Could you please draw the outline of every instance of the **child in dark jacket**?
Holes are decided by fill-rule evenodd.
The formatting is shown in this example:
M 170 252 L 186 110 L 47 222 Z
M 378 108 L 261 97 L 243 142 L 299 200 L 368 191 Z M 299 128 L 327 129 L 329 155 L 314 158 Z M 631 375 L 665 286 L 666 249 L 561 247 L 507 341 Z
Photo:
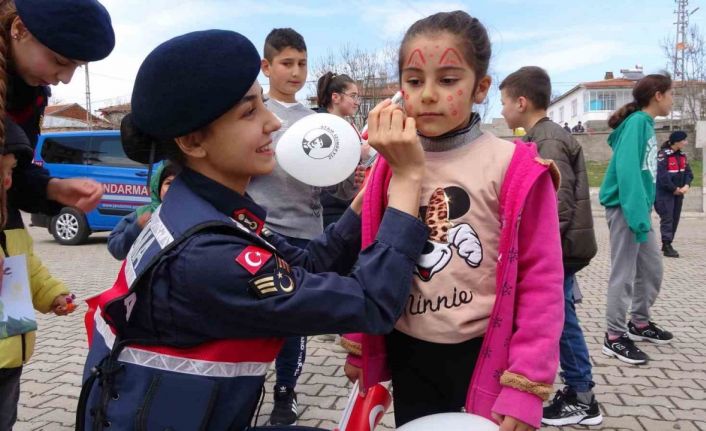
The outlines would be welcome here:
M 671 246 L 674 238 L 680 218 L 684 196 L 688 192 L 693 178 L 693 174 L 687 160 L 687 155 L 681 151 L 687 145 L 687 134 L 682 131 L 675 131 L 670 135 L 669 140 L 663 144 L 658 154 L 655 208 L 660 217 L 660 226 L 662 245 L 662 251 L 665 257 L 679 257 L 679 253 Z
M 124 217 L 115 227 L 110 234 L 108 240 L 108 249 L 112 256 L 119 260 L 125 259 L 131 247 L 150 218 L 155 209 L 160 205 L 172 182 L 180 170 L 177 165 L 166 163 L 161 165 L 155 172 L 150 182 L 150 194 L 151 200 L 150 204 L 140 207 L 134 212 Z
M 502 113 L 511 129 L 522 127 L 528 131 L 523 140 L 536 143 L 540 156 L 554 161 L 560 170 L 561 180 L 558 196 L 559 222 L 564 270 L 564 324 L 560 341 L 560 353 L 561 375 L 566 386 L 556 394 L 551 403 L 543 409 L 542 423 L 546 425 L 560 426 L 573 424 L 588 425 L 599 425 L 602 421 L 602 415 L 592 390 L 594 384 L 588 348 L 575 309 L 576 273 L 589 264 L 598 250 L 594 233 L 587 174 L 582 148 L 572 135 L 546 116 L 551 94 L 551 81 L 545 70 L 535 66 L 526 66 L 509 75 L 500 85 L 503 106 Z

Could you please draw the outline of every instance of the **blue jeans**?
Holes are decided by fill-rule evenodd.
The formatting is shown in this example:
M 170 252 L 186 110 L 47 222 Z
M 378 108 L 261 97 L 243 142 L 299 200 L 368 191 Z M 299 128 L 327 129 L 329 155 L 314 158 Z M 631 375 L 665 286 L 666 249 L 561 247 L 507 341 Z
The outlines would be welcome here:
M 301 373 L 306 356 L 306 337 L 287 337 L 275 361 L 276 381 L 276 386 L 286 386 L 290 388 L 294 388 Z M 284 236 L 289 244 L 301 248 L 306 248 L 309 241 L 304 239 Z
M 575 308 L 573 290 L 575 279 L 575 272 L 566 271 L 564 282 L 564 291 L 565 317 L 563 329 L 560 340 L 560 357 L 561 375 L 565 383 L 578 392 L 588 392 L 594 385 L 592 378 L 592 367 L 589 356 L 587 345 L 581 328 L 578 319 Z

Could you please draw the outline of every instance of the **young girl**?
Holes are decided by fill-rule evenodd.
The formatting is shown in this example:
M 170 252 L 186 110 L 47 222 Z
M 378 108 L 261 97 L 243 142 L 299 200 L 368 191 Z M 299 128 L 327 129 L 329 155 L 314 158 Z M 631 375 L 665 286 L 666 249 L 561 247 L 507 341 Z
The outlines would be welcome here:
M 651 211 L 655 200 L 657 160 L 658 146 L 654 130 L 654 117 L 668 115 L 673 105 L 672 81 L 667 75 L 649 75 L 637 82 L 633 90 L 634 101 L 622 107 L 610 117 L 609 126 L 614 129 L 608 139 L 613 154 L 600 189 L 600 203 L 606 207 L 606 216 L 610 233 L 611 266 L 606 305 L 607 330 L 602 349 L 603 353 L 630 364 L 643 364 L 650 358 L 632 342 L 646 340 L 659 344 L 669 343 L 673 337 L 671 333 L 662 329 L 650 320 L 650 308 L 654 303 L 661 287 L 663 267 L 655 233 L 651 226 Z M 626 326 L 625 317 L 630 304 L 631 319 Z
M 148 221 L 152 214 L 161 203 L 171 184 L 180 170 L 178 165 L 171 163 L 163 163 L 154 172 L 150 182 L 150 196 L 151 200 L 150 204 L 139 207 L 136 211 L 122 218 L 109 235 L 107 246 L 109 251 L 113 257 L 119 260 L 125 259 L 130 248 Z
M 317 96 L 319 107 L 317 111 L 323 113 L 328 113 L 345 118 L 352 118 L 358 110 L 360 103 L 358 88 L 354 80 L 345 74 L 339 74 L 328 72 L 318 79 L 317 88 Z M 323 211 L 324 227 L 340 219 L 351 201 L 346 201 L 333 196 L 329 192 L 323 191 L 321 197 Z M 362 184 L 365 177 L 365 169 L 361 167 L 356 170 L 355 184 Z M 362 159 L 367 158 L 365 151 L 361 151 Z M 355 124 L 351 124 L 355 129 Z
M 0 115 L 7 115 L 24 130 L 33 148 L 40 132 L 41 120 L 50 93 L 49 86 L 70 82 L 76 68 L 90 62 L 105 58 L 113 49 L 115 42 L 110 16 L 105 8 L 95 0 L 0 0 L 0 56 L 3 60 L 0 75 Z M 34 213 L 40 212 L 49 215 L 56 215 L 63 206 L 73 206 L 88 211 L 96 207 L 102 195 L 102 186 L 95 181 L 84 179 L 58 179 L 50 177 L 48 171 L 33 164 L 31 160 L 18 164 L 13 176 L 13 186 L 8 196 L 8 219 L 22 221 L 18 209 Z M 0 126 L 0 147 L 4 139 L 4 131 Z
M 269 174 L 275 166 L 271 135 L 281 124 L 266 108 L 258 79 L 260 56 L 252 43 L 240 34 L 220 29 L 190 33 L 167 41 L 150 53 L 138 71 L 132 97 L 132 114 L 122 121 L 122 136 L 127 155 L 140 162 L 167 157 L 184 167 L 170 187 L 168 197 L 154 213 L 131 249 L 113 288 L 90 301 L 96 312 L 85 317 L 95 322 L 77 417 L 77 428 L 244 430 L 252 420 L 269 367 L 286 337 L 363 330 L 379 334 L 390 330 L 399 315 L 411 285 L 412 268 L 424 244 L 427 229 L 417 217 L 420 186 L 424 170 L 423 151 L 416 138 L 413 120 L 402 123 L 400 110 L 387 101 L 372 111 L 371 135 L 378 150 L 387 157 L 393 172 L 390 188 L 393 193 L 375 242 L 359 254 L 361 198 L 356 199 L 340 220 L 302 250 L 265 228 L 265 210 L 244 193 L 252 176 Z M 350 277 L 326 272 L 335 265 Z M 184 67 L 198 57 L 199 68 Z
M 73 311 L 72 303 L 73 298 L 62 282 L 52 277 L 48 270 L 34 253 L 31 239 L 26 229 L 20 224 L 8 223 L 0 233 L 0 259 L 12 256 L 25 256 L 29 291 L 24 296 L 20 286 L 9 284 L 0 287 L 0 291 L 9 289 L 0 296 L 0 430 L 11 430 L 16 420 L 22 370 L 33 354 L 36 336 L 36 325 L 28 325 L 20 320 L 26 310 L 35 309 L 43 313 L 53 312 L 57 315 L 65 315 Z M 29 141 L 20 127 L 5 118 L 6 141 L 0 165 L 3 173 L 0 177 L 0 193 L 4 194 L 12 185 L 12 171 L 17 163 L 33 157 L 33 151 Z M 9 295 L 13 290 L 15 295 Z
M 431 232 L 423 252 L 414 269 L 414 282 L 404 311 L 393 332 L 383 337 L 363 336 L 362 350 L 363 384 L 364 389 L 391 376 L 394 393 L 395 418 L 397 427 L 420 416 L 463 410 L 497 420 L 503 430 L 525 430 L 540 427 L 543 401 L 550 395 L 558 361 L 558 345 L 563 322 L 562 263 L 555 190 L 549 164 L 537 159 L 534 145 L 507 142 L 480 131 L 480 117 L 472 111 L 473 105 L 484 101 L 492 80 L 486 75 L 491 54 L 490 42 L 483 24 L 461 11 L 436 14 L 416 22 L 407 32 L 400 47 L 399 69 L 407 116 L 414 120 L 425 152 L 427 166 L 419 209 Z M 369 243 L 377 229 L 385 203 L 394 196 L 385 183 L 390 173 L 384 160 L 379 161 L 367 186 L 363 214 L 363 246 Z M 359 374 L 354 357 L 346 368 L 348 377 L 356 378 Z M 346 345 L 360 350 L 360 345 L 349 339 Z
M 667 257 L 679 257 L 679 253 L 671 246 L 679 223 L 684 196 L 688 192 L 693 178 L 693 174 L 687 159 L 687 154 L 681 151 L 687 144 L 687 134 L 681 130 L 671 133 L 669 138 L 662 146 L 658 154 L 657 173 L 657 186 L 655 202 L 655 209 L 660 217 L 660 228 L 663 254 Z

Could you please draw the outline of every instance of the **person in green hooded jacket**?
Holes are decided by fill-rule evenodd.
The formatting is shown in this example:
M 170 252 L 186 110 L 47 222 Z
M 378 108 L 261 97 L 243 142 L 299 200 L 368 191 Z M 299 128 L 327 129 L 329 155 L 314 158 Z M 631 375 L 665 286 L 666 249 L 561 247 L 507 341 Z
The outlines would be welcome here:
M 108 240 L 108 249 L 112 256 L 119 260 L 125 259 L 132 245 L 150 218 L 152 214 L 161 203 L 172 182 L 180 170 L 178 166 L 170 163 L 164 163 L 157 168 L 151 178 L 150 183 L 150 194 L 151 202 L 147 205 L 141 206 L 134 212 L 124 217 L 115 227 L 110 234 Z
M 610 235 L 611 257 L 611 270 L 607 295 L 607 329 L 602 352 L 629 364 L 643 364 L 650 358 L 635 345 L 633 341 L 648 341 L 658 344 L 668 344 L 674 336 L 650 320 L 650 309 L 656 300 L 662 283 L 663 267 L 656 235 L 651 225 L 651 213 L 655 198 L 658 145 L 654 129 L 654 117 L 668 115 L 672 107 L 672 81 L 668 76 L 658 74 L 647 76 L 637 82 L 633 90 L 634 101 L 622 107 L 610 117 L 609 126 L 614 129 L 608 139 L 613 153 L 600 189 L 600 202 L 605 208 Z M 625 319 L 629 305 L 631 317 L 627 325 Z

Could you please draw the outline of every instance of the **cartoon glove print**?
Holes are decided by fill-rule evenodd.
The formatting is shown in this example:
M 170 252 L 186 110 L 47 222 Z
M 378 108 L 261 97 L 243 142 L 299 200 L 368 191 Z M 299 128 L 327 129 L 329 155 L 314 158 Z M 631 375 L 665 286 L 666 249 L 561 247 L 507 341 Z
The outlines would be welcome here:
M 466 263 L 473 268 L 478 267 L 482 261 L 483 255 L 482 245 L 474 229 L 469 224 L 460 224 L 450 229 L 448 234 L 449 236 L 449 242 L 451 243 L 457 248 L 459 256 L 465 259 Z

